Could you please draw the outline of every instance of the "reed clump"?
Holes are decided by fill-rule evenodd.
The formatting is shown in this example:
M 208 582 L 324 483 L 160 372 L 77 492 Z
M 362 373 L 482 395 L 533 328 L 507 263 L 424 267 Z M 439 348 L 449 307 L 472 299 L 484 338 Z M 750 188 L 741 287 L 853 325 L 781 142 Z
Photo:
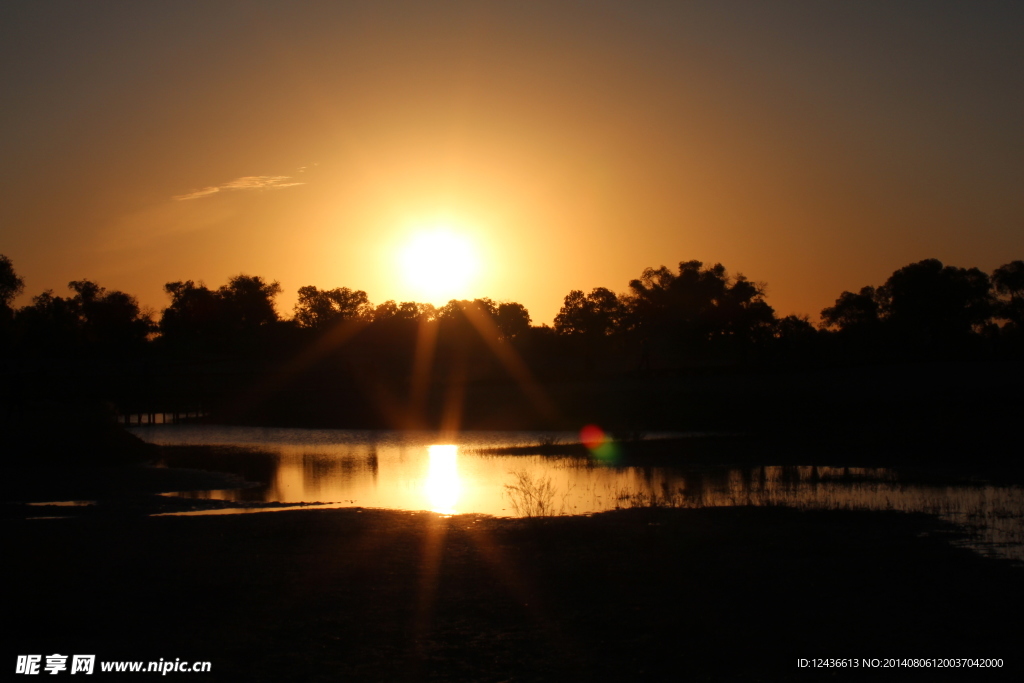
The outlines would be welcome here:
M 505 493 L 516 516 L 530 518 L 556 515 L 555 502 L 556 488 L 549 477 L 541 476 L 536 477 L 526 470 L 512 471 L 514 483 L 504 485 Z

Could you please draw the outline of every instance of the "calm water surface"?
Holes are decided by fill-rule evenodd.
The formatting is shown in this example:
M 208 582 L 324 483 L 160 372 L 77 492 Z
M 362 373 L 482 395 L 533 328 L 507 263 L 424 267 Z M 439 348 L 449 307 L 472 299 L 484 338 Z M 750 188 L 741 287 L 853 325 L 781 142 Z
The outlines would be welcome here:
M 530 432 L 462 433 L 456 441 L 441 444 L 433 433 L 262 428 L 159 424 L 131 427 L 131 431 L 147 441 L 164 445 L 217 445 L 255 448 L 261 452 L 250 454 L 231 453 L 198 461 L 185 459 L 167 465 L 233 472 L 260 484 L 252 488 L 179 493 L 174 495 L 242 502 L 325 503 L 410 510 L 428 510 L 446 514 L 477 513 L 499 516 L 542 514 L 586 514 L 656 502 L 685 507 L 773 504 L 807 508 L 890 510 L 931 513 L 959 525 L 971 534 L 966 544 L 982 552 L 1024 561 L 1024 489 L 1018 486 L 972 485 L 931 485 L 901 481 L 894 471 L 878 468 L 780 467 L 711 468 L 607 466 L 592 460 L 543 456 L 499 456 L 477 453 L 480 448 L 578 440 L 575 433 Z

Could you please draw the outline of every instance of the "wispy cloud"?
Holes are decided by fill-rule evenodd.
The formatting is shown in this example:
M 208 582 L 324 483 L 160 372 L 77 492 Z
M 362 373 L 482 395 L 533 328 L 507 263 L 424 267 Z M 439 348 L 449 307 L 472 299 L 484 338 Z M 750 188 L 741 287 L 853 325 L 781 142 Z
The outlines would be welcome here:
M 245 176 L 219 185 L 202 188 L 183 195 L 174 196 L 173 199 L 180 201 L 190 200 L 212 195 L 223 191 L 234 190 L 269 189 L 276 189 L 306 184 L 302 182 L 290 182 L 291 176 Z

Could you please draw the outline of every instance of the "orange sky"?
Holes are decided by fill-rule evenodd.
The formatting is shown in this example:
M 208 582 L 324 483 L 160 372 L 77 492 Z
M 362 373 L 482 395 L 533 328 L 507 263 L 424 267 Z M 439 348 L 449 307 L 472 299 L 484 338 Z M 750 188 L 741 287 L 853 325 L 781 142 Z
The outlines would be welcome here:
M 155 311 L 165 306 L 164 282 L 191 278 L 216 287 L 242 272 L 280 281 L 279 313 L 289 315 L 299 286 L 364 288 L 372 301 L 423 299 L 397 272 L 401 248 L 421 227 L 444 223 L 475 242 L 482 258 L 478 278 L 462 296 L 521 301 L 537 323 L 550 323 L 568 290 L 606 286 L 619 292 L 646 267 L 699 258 L 768 283 L 769 301 L 779 314 L 816 314 L 845 290 L 882 282 L 897 267 L 925 258 L 990 270 L 1024 254 L 1024 5 L 1012 3 L 705 3 L 408 3 L 254 2 L 233 3 L 12 2 L 0 8 L 0 181 L 0 248 L 27 282 L 19 306 L 47 287 L 64 294 L 68 280 L 86 278 L 132 293 Z

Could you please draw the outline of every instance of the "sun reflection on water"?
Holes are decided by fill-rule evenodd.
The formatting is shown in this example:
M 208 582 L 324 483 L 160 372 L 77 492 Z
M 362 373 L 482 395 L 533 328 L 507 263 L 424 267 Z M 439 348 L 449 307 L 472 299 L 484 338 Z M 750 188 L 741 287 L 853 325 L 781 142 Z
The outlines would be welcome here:
M 429 445 L 428 450 L 428 472 L 422 489 L 429 503 L 431 511 L 449 515 L 457 514 L 456 505 L 459 499 L 462 487 L 458 471 L 458 445 Z
M 513 502 L 540 501 L 551 514 L 591 514 L 626 507 L 790 506 L 801 509 L 888 510 L 930 514 L 957 525 L 967 533 L 963 544 L 983 553 L 1024 562 L 1024 489 L 1020 485 L 931 482 L 926 471 L 909 477 L 890 469 L 807 466 L 695 467 L 608 466 L 599 455 L 584 460 L 543 455 L 489 455 L 478 451 L 485 447 L 545 443 L 546 433 L 459 434 L 460 444 L 431 444 L 437 434 L 407 435 L 379 434 L 306 430 L 268 431 L 210 426 L 159 426 L 133 429 L 158 444 L 231 444 L 260 450 L 246 453 L 206 453 L 200 458 L 182 453 L 167 462 L 168 466 L 229 472 L 261 486 L 180 492 L 175 497 L 254 503 L 331 504 L 434 512 L 445 516 L 466 513 L 518 517 Z M 515 486 L 517 473 L 528 475 L 529 486 Z M 566 442 L 579 438 L 577 433 L 560 437 Z

